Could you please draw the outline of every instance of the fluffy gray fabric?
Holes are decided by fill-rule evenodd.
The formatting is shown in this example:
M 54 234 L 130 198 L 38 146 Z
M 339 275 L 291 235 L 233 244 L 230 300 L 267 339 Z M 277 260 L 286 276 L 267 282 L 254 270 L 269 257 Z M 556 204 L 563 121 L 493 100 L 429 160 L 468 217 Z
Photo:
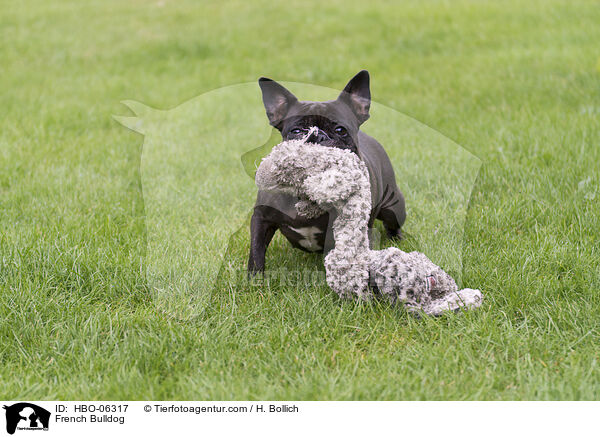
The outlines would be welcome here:
M 317 217 L 327 210 L 335 214 L 333 225 L 335 247 L 325 257 L 327 284 L 342 298 L 358 298 L 368 300 L 380 295 L 393 303 L 403 302 L 409 311 L 438 315 L 445 311 L 480 307 L 483 297 L 479 290 L 469 289 L 459 290 L 453 278 L 419 252 L 406 253 L 396 248 L 374 251 L 369 249 L 368 232 L 368 223 L 371 206 L 370 185 L 367 167 L 356 155 L 348 150 L 325 147 L 299 140 L 280 143 L 261 163 L 254 178 L 260 190 L 277 190 L 296 195 L 301 199 L 295 206 L 299 214 L 309 217 Z

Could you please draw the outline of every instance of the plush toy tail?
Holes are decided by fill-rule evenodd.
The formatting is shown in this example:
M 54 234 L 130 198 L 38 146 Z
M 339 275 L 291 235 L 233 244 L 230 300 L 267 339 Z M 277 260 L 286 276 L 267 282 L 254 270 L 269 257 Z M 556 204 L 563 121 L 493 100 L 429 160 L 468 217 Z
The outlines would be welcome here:
M 466 288 L 453 293 L 450 293 L 442 298 L 434 300 L 422 309 L 426 314 L 433 315 L 440 315 L 447 311 L 457 311 L 460 309 L 468 310 L 477 308 L 481 306 L 483 299 L 483 295 L 480 290 Z

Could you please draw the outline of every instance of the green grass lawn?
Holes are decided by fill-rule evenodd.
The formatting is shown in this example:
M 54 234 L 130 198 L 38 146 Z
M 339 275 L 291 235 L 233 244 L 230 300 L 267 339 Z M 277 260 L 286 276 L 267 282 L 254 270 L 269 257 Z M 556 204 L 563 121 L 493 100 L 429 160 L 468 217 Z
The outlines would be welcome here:
M 440 1 L 416 2 L 230 2 L 174 2 L 166 1 L 2 2 L 0 28 L 0 399 L 144 399 L 521 400 L 599 399 L 600 393 L 600 9 L 596 1 Z M 261 75 L 339 89 L 362 67 L 371 71 L 373 100 L 420 121 L 480 158 L 483 163 L 470 198 L 462 246 L 462 285 L 483 290 L 487 300 L 478 312 L 418 320 L 387 304 L 342 302 L 320 281 L 290 286 L 275 280 L 267 284 L 250 284 L 226 272 L 244 269 L 249 235 L 243 228 L 229 240 L 223 271 L 216 283 L 204 284 L 200 308 L 190 317 L 177 317 L 159 305 L 148 273 L 152 262 L 152 231 L 141 163 L 143 137 L 116 123 L 111 114 L 133 115 L 119 101 L 130 99 L 168 110 L 215 88 L 254 81 Z M 268 265 L 285 270 L 322 270 L 322 259 L 293 250 L 280 236 L 268 251 Z M 241 151 L 206 150 L 200 157 L 210 163 Z M 220 193 L 204 191 L 203 203 L 213 208 Z M 420 236 L 409 216 L 410 244 Z M 242 171 L 232 182 L 252 181 Z M 210 126 L 198 126 L 199 132 L 210 132 Z

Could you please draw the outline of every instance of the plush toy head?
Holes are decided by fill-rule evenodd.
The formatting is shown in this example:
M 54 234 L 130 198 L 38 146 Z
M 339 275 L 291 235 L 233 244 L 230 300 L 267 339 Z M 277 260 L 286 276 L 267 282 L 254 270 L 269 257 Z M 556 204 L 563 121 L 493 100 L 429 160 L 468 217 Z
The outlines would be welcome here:
M 260 190 L 274 190 L 294 195 L 302 200 L 297 207 L 299 213 L 306 215 L 305 209 L 313 210 L 318 207 L 321 213 L 325 210 L 339 208 L 353 194 L 362 189 L 369 189 L 368 172 L 365 166 L 356 154 L 347 149 L 331 148 L 298 140 L 290 140 L 282 143 L 274 147 L 271 153 L 262 160 L 255 177 L 256 184 Z

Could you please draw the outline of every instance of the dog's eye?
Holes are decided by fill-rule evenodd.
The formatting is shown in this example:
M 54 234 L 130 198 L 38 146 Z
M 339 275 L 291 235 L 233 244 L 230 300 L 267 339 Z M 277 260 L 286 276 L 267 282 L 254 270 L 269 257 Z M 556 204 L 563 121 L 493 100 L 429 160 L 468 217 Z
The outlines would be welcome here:
M 290 131 L 290 133 L 294 135 L 298 135 L 302 133 L 302 129 L 298 128 L 295 128 Z
M 343 126 L 339 126 L 335 128 L 336 135 L 337 134 L 341 136 L 345 136 L 347 135 L 347 131 Z

